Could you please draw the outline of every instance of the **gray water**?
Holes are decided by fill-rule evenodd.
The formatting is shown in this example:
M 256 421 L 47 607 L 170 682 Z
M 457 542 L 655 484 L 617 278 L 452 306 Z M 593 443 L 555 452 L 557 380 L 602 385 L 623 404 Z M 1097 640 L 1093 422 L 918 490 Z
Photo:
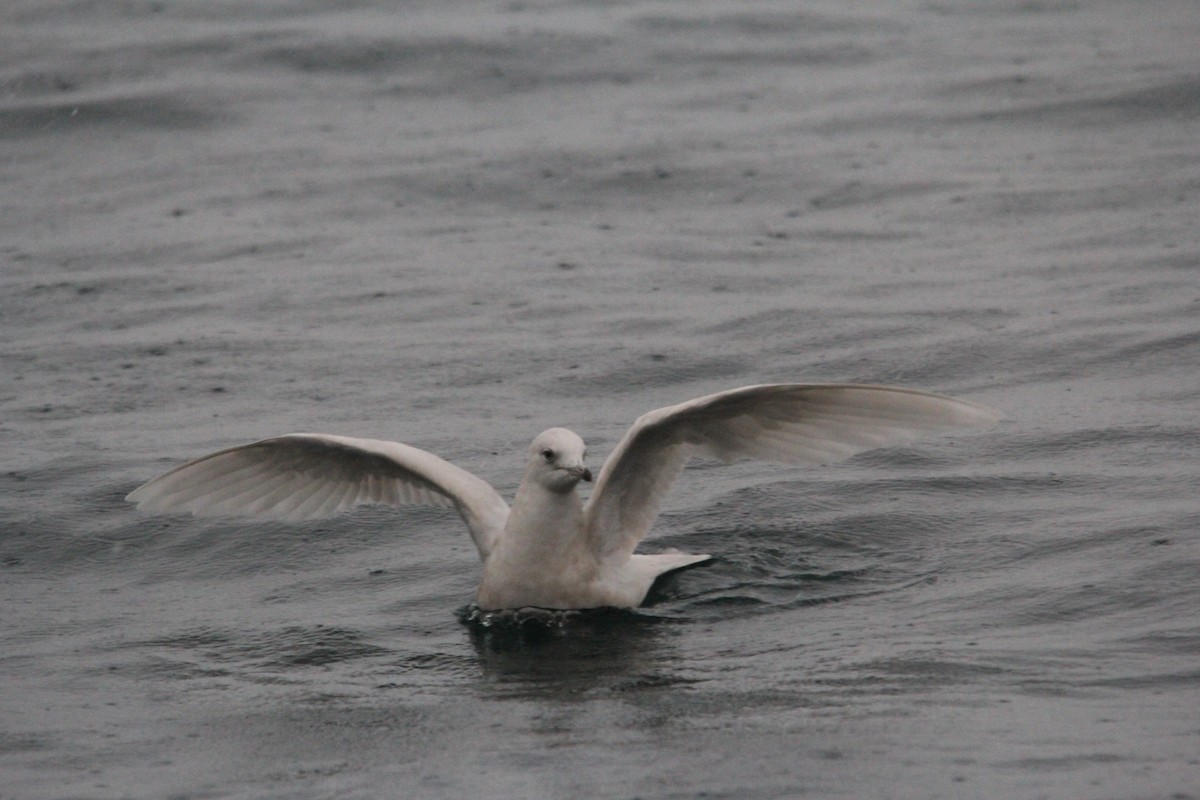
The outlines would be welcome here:
M 1194 2 L 688 3 L 404 3 L 157 2 L 27 2 L 0 8 L 0 798 L 1200 798 L 1200 508 L 1197 503 L 1200 382 L 1200 12 Z M 645 547 L 715 553 L 715 563 L 672 576 L 638 612 L 589 615 L 542 637 L 477 632 L 459 622 L 480 574 L 476 554 L 458 518 L 438 511 L 367 509 L 321 522 L 291 525 L 139 515 L 122 498 L 139 483 L 191 456 L 264 436 L 305 429 L 403 441 L 434 451 L 512 494 L 528 440 L 550 424 L 571 426 L 590 443 L 594 468 L 638 413 L 715 390 L 767 381 L 872 382 L 922 387 L 994 405 L 1008 415 L 1000 426 L 864 454 L 823 469 L 696 463 L 679 482 Z

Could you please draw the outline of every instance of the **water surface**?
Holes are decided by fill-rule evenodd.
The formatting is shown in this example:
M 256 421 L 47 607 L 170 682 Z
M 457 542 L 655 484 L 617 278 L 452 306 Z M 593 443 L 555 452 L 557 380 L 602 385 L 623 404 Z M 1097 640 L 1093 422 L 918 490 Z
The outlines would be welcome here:
M 638 797 L 1184 798 L 1200 796 L 1200 546 L 1197 503 L 1200 136 L 1199 17 L 1192 3 L 904 3 L 856 9 L 837 3 L 412 4 L 136 3 L 16 2 L 0 13 L 0 597 L 0 796 L 17 798 Z M 647 609 L 590 616 L 534 638 L 473 631 L 458 620 L 480 574 L 474 549 L 457 519 L 442 512 L 370 510 L 304 525 L 139 516 L 122 497 L 152 475 L 210 449 L 301 429 L 400 440 L 432 450 L 513 493 L 528 440 L 550 424 L 578 430 L 598 462 L 640 412 L 712 391 L 767 380 L 899 383 L 967 397 L 1005 410 L 1001 426 L 870 453 L 824 469 L 697 464 L 681 479 L 646 546 L 716 553 L 716 561 L 666 580 Z

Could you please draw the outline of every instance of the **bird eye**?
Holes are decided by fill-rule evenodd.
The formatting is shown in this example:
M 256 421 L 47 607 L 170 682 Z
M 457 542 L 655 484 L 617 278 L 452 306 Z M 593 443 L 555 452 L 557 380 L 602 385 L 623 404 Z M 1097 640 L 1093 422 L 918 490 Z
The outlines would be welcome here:
M 541 454 L 544 459 L 548 462 L 552 462 L 554 458 L 554 451 L 550 449 L 544 449 Z

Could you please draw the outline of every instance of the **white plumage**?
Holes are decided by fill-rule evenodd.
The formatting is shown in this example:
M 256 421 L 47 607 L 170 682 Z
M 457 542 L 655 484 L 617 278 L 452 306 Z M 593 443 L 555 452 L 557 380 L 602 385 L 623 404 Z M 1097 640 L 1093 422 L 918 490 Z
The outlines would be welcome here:
M 855 385 L 771 384 L 738 388 L 652 411 L 637 419 L 604 463 L 586 506 L 575 490 L 579 481 L 592 479 L 584 463 L 587 448 L 577 435 L 560 427 L 547 430 L 534 439 L 512 509 L 488 483 L 428 452 L 401 443 L 319 434 L 289 434 L 208 454 L 165 473 L 131 492 L 127 498 L 149 512 L 189 512 L 199 516 L 243 515 L 290 520 L 315 519 L 365 503 L 454 507 L 465 521 L 484 563 L 476 602 L 485 610 L 531 607 L 566 609 L 639 606 L 658 575 L 705 560 L 711 556 L 679 553 L 644 555 L 633 553 L 655 520 L 664 496 L 690 457 L 710 457 L 727 462 L 750 457 L 786 463 L 829 463 L 868 449 L 910 441 L 927 432 L 994 423 L 1002 415 L 978 404 L 910 389 Z

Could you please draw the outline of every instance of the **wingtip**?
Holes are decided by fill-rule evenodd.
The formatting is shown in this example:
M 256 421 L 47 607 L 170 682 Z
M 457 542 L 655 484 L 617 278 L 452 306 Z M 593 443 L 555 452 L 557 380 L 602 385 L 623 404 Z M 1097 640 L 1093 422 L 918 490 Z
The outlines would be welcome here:
M 969 402 L 969 404 L 976 413 L 974 416 L 974 421 L 968 424 L 975 424 L 981 426 L 990 426 L 998 423 L 1006 419 L 1006 415 L 1001 411 L 993 407 L 979 403 Z

